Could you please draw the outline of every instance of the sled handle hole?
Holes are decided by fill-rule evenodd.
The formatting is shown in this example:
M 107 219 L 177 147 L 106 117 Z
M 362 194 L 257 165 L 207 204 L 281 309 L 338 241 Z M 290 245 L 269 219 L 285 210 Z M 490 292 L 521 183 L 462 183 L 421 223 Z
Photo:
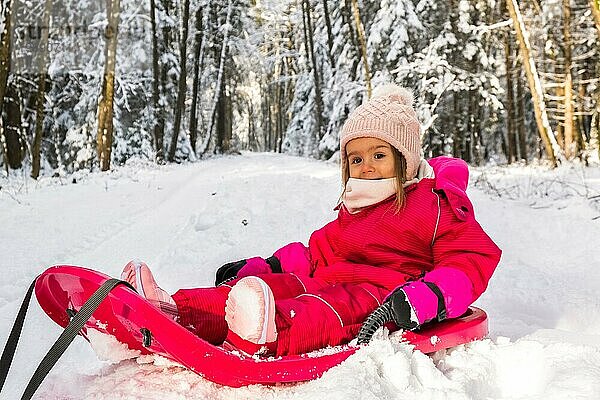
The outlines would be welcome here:
M 73 319 L 77 312 L 77 311 L 71 308 L 67 308 L 66 311 L 66 313 L 69 318 L 69 320 Z
M 152 334 L 150 330 L 146 328 L 141 328 L 140 331 L 142 335 L 142 345 L 147 348 L 151 346 L 152 342 Z

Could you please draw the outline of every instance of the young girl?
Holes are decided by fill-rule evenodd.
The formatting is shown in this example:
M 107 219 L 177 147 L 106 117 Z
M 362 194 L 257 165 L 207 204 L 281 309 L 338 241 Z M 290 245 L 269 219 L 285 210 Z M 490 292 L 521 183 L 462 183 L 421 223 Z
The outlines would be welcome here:
M 216 288 L 183 289 L 171 296 L 158 287 L 148 267 L 143 263 L 129 262 L 121 276 L 150 301 L 202 338 L 212 343 L 235 347 L 249 354 L 282 355 L 304 353 L 327 346 L 346 343 L 355 338 L 366 318 L 383 304 L 388 306 L 390 319 L 403 329 L 415 329 L 429 320 L 460 317 L 482 293 L 500 259 L 501 251 L 485 233 L 475 219 L 472 206 L 465 193 L 468 181 L 468 167 L 462 160 L 440 157 L 427 161 L 421 158 L 420 126 L 412 106 L 412 95 L 402 88 L 389 84 L 351 113 L 344 125 L 340 137 L 340 155 L 344 190 L 336 219 L 312 234 L 307 247 L 300 243 L 288 244 L 266 259 L 256 257 L 224 265 L 217 271 Z

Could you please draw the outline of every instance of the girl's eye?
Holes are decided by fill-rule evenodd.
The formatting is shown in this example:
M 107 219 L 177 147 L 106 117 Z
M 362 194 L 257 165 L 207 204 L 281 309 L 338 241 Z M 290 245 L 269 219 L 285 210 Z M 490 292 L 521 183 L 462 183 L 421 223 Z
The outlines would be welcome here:
M 381 153 L 376 153 L 374 156 L 375 159 L 381 159 L 385 157 L 385 154 Z
M 363 160 L 359 157 L 355 157 L 351 159 L 351 163 L 354 164 L 358 164 Z

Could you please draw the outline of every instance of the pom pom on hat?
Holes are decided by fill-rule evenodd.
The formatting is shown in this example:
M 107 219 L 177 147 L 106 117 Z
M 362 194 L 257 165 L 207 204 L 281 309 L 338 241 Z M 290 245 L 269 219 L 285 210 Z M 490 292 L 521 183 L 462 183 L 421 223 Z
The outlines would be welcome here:
M 374 90 L 372 95 L 372 99 L 380 97 L 389 96 L 391 100 L 397 101 L 408 106 L 412 106 L 414 101 L 414 97 L 411 91 L 405 88 L 399 86 L 395 84 L 384 84 L 386 85 L 379 86 Z
M 385 141 L 398 150 L 404 157 L 407 163 L 406 180 L 414 179 L 421 157 L 421 148 L 420 125 L 415 111 L 412 106 L 413 96 L 410 91 L 395 84 L 385 84 L 375 89 L 372 98 L 354 110 L 345 122 L 340 135 L 340 154 L 343 171 L 347 166 L 346 145 L 350 140 L 362 137 L 374 137 Z

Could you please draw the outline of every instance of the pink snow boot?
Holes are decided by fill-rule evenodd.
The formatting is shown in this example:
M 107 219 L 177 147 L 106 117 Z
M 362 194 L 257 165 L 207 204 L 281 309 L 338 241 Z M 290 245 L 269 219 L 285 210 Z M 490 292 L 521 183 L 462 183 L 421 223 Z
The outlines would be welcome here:
M 248 354 L 270 355 L 275 353 L 277 335 L 275 323 L 275 302 L 272 290 L 261 278 L 250 276 L 241 279 L 232 288 L 228 296 L 225 309 L 225 319 L 228 325 L 229 331 L 225 342 Z
M 158 286 L 148 266 L 143 262 L 131 260 L 124 268 L 121 274 L 121 279 L 127 282 L 133 286 L 141 296 L 145 297 L 152 304 L 176 320 L 178 317 L 178 311 L 176 303 L 170 295 Z

